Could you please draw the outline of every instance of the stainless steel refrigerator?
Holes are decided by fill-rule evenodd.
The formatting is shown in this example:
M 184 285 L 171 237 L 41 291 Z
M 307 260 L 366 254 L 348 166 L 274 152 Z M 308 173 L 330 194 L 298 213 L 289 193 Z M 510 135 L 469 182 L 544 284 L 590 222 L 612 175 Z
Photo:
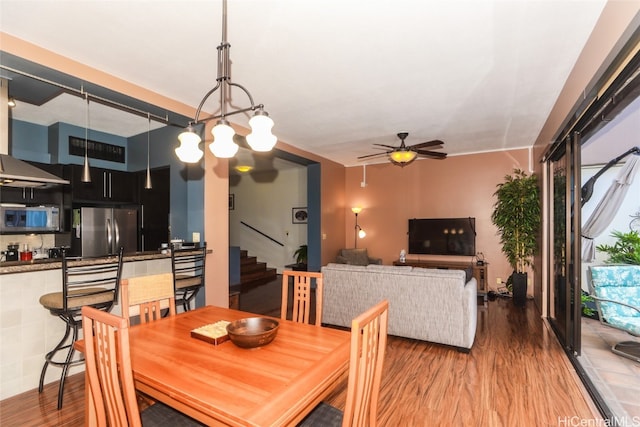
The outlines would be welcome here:
M 120 208 L 84 207 L 74 211 L 73 223 L 74 227 L 72 239 L 72 253 L 77 256 L 89 257 L 94 256 L 103 256 L 117 253 L 120 247 L 124 247 L 124 253 L 137 252 L 138 230 L 138 209 Z

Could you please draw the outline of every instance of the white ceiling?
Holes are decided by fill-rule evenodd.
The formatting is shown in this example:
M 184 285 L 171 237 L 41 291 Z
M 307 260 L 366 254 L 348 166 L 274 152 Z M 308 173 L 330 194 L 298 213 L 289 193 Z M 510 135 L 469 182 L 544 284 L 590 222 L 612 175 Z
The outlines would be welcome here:
M 275 122 L 273 132 L 284 142 L 348 166 L 362 164 L 356 157 L 377 152 L 372 143 L 397 145 L 397 132 L 408 131 L 407 145 L 435 139 L 446 141 L 442 150 L 450 155 L 532 146 L 604 6 L 606 0 L 326 0 L 319 2 L 295 0 L 228 0 L 228 40 L 231 44 L 232 80 L 248 88 L 256 103 L 262 103 Z M 222 3 L 218 0 L 188 1 L 44 1 L 0 0 L 0 30 L 161 94 L 196 107 L 206 92 L 215 85 L 217 53 L 216 48 L 221 40 Z M 85 126 L 86 105 L 80 101 L 68 122 Z M 130 135 L 147 131 L 147 120 L 138 117 Z M 234 90 L 231 97 L 235 107 L 247 106 L 243 93 Z M 203 108 L 211 114 L 218 109 L 217 94 Z M 98 122 L 98 110 L 91 106 L 92 130 Z M 247 118 L 239 115 L 230 119 L 246 126 Z M 125 118 L 117 118 L 122 129 Z

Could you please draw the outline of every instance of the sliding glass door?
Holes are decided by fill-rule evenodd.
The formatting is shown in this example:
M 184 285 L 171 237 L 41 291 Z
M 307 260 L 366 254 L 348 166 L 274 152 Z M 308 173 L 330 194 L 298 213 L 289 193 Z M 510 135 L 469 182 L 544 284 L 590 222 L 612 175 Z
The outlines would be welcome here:
M 581 303 L 580 298 L 581 251 L 580 238 L 580 139 L 577 133 L 558 144 L 547 158 L 547 184 L 546 193 L 548 210 L 547 215 L 549 219 L 547 231 L 551 245 L 548 262 L 548 294 L 549 320 L 564 348 L 575 354 L 580 354 L 581 319 L 580 314 Z

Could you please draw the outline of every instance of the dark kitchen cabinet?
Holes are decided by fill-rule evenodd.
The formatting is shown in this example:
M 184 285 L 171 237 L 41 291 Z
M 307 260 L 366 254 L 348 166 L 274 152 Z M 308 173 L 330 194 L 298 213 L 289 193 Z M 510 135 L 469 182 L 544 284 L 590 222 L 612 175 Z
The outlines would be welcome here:
M 166 167 L 151 169 L 152 189 L 144 189 L 146 177 L 146 170 L 137 172 L 138 178 L 138 186 L 140 194 L 141 212 L 140 216 L 142 241 L 141 246 L 146 251 L 159 249 L 162 242 L 167 244 L 169 237 L 170 188 L 170 167 Z
M 102 202 L 122 204 L 138 204 L 138 199 L 137 178 L 135 173 L 91 167 L 91 182 L 88 183 L 82 182 L 83 165 L 70 165 L 70 170 L 69 177 L 72 187 L 72 199 L 74 203 L 81 202 Z
M 18 188 L 6 186 L 0 186 L 0 202 L 5 203 L 16 203 L 28 205 L 43 205 L 62 206 L 63 189 L 63 185 L 55 185 L 50 187 L 32 187 Z M 55 164 L 54 165 L 34 162 L 27 162 L 41 169 L 60 177 L 64 176 L 63 166 Z

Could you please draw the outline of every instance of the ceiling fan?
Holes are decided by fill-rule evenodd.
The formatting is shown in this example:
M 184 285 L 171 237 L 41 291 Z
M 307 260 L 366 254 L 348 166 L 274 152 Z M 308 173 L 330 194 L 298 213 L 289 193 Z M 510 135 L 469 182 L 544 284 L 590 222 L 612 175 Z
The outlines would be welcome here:
M 423 149 L 426 148 L 442 148 L 444 142 L 440 140 L 434 140 L 416 144 L 409 146 L 405 145 L 405 140 L 408 136 L 408 132 L 402 132 L 397 134 L 401 141 L 400 146 L 396 147 L 383 144 L 372 144 L 375 146 L 382 147 L 387 150 L 383 152 L 358 157 L 358 160 L 384 155 L 388 155 L 391 162 L 396 165 L 403 167 L 412 162 L 419 156 L 436 159 L 444 159 L 448 155 L 445 153 L 428 150 Z

